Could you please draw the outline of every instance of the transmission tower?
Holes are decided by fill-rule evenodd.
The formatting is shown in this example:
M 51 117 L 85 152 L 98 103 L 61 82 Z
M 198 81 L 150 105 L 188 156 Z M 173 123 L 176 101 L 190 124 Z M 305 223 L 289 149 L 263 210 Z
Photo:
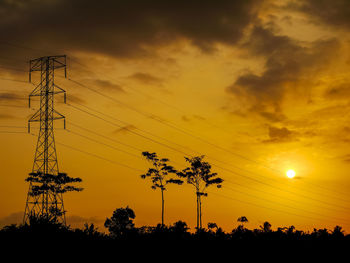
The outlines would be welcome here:
M 32 83 L 32 72 L 40 71 L 40 82 L 29 95 L 29 108 L 32 97 L 40 97 L 40 109 L 28 120 L 28 132 L 30 132 L 30 123 L 39 121 L 40 125 L 33 166 L 31 174 L 39 174 L 43 177 L 49 178 L 59 175 L 59 171 L 54 136 L 54 120 L 63 119 L 65 124 L 65 117 L 54 109 L 54 94 L 64 93 L 64 102 L 66 102 L 66 95 L 65 91 L 54 83 L 54 74 L 56 69 L 63 68 L 66 78 L 66 55 L 48 56 L 42 57 L 29 61 L 29 82 Z M 65 213 L 62 193 L 60 193 L 49 186 L 43 187 L 41 182 L 30 181 L 27 197 L 24 216 L 24 223 L 28 223 L 30 216 L 37 216 L 47 218 L 52 218 L 52 214 L 58 222 L 65 224 Z M 42 187 L 40 194 L 33 194 L 38 187 Z

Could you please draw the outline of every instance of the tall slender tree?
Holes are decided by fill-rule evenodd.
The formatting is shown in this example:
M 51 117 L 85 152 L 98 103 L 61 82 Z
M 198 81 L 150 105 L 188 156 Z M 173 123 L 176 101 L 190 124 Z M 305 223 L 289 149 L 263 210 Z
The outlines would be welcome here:
M 221 185 L 224 179 L 217 177 L 217 173 L 211 173 L 211 165 L 207 162 L 203 161 L 204 156 L 198 156 L 193 158 L 185 157 L 185 159 L 190 165 L 190 166 L 177 173 L 180 178 L 185 178 L 187 181 L 187 183 L 192 185 L 195 187 L 197 202 L 197 230 L 202 229 L 202 196 L 208 196 L 208 193 L 206 192 L 206 188 L 212 185 L 216 185 L 218 189 L 221 188 Z
M 162 203 L 161 208 L 161 216 L 162 226 L 164 226 L 164 192 L 166 189 L 166 185 L 170 183 L 175 184 L 182 185 L 183 181 L 179 179 L 169 178 L 171 174 L 176 174 L 176 170 L 172 166 L 168 165 L 169 159 L 165 158 L 158 158 L 157 154 L 148 152 L 142 152 L 142 154 L 146 159 L 148 161 L 153 165 L 153 168 L 149 168 L 147 172 L 140 177 L 143 179 L 150 178 L 152 182 L 151 188 L 155 190 L 159 188 L 161 192 L 161 199 Z

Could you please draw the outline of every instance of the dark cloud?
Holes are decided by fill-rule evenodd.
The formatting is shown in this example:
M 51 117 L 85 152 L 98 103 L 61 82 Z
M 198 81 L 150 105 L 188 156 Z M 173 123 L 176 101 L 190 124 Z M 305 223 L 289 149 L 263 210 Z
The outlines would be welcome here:
M 202 116 L 198 115 L 193 115 L 193 117 L 199 120 L 206 120 L 206 118 Z
M 136 126 L 132 125 L 127 125 L 125 126 L 120 128 L 114 131 L 114 133 L 126 133 L 130 131 L 130 130 L 134 130 L 137 129 Z
M 71 102 L 79 104 L 85 104 L 86 102 L 85 100 L 80 97 L 82 96 L 79 96 L 72 94 L 67 93 L 67 103 Z
M 187 116 L 185 115 L 184 114 L 181 118 L 182 120 L 186 122 L 190 122 L 191 119 Z
M 199 115 L 182 115 L 181 119 L 186 122 L 191 122 L 189 121 L 196 120 L 204 121 L 207 119 Z
M 303 12 L 309 16 L 314 23 L 320 24 L 324 24 L 332 26 L 338 28 L 342 28 L 349 29 L 350 25 L 350 10 L 349 6 L 350 6 L 349 0 L 298 0 L 300 1 L 295 1 L 288 5 L 289 8 L 295 9 Z
M 270 127 L 269 125 L 268 130 L 269 139 L 263 141 L 263 142 L 268 143 L 280 143 L 294 141 L 298 138 L 296 138 L 297 133 L 288 129 L 285 127 L 280 128 L 271 126 Z
M 349 100 L 350 98 L 350 82 L 346 82 L 335 85 L 334 85 L 327 89 L 324 95 L 326 99 L 335 99 L 340 100 L 338 99 L 345 100 Z
M 277 35 L 271 30 L 258 25 L 252 31 L 249 40 L 241 46 L 253 57 L 261 57 L 265 58 L 264 70 L 260 75 L 252 72 L 246 72 L 239 76 L 232 85 L 227 88 L 227 91 L 237 97 L 246 101 L 251 105 L 249 110 L 259 113 L 267 119 L 278 121 L 284 118 L 281 105 L 287 93 L 291 91 L 295 93 L 299 91 L 304 93 L 310 86 L 311 76 L 317 75 L 320 71 L 326 68 L 333 55 L 337 52 L 339 43 L 334 39 L 316 41 L 309 43 L 301 43 L 286 36 L 281 36 Z
M 287 119 L 287 117 L 283 114 L 279 112 L 268 112 L 262 111 L 258 113 L 264 118 L 270 122 L 281 122 Z
M 22 100 L 25 98 L 23 97 L 13 93 L 3 92 L 5 93 L 0 93 L 0 102 L 7 101 L 5 102 L 11 101 Z
M 162 84 L 163 80 L 160 78 L 159 78 L 147 73 L 137 72 L 127 78 L 129 78 L 135 80 L 143 84 L 152 85 L 158 85 Z
M 58 1 L 36 0 L 0 1 L 0 34 L 10 42 L 22 43 L 26 46 L 32 47 L 32 54 L 52 52 L 57 53 L 65 50 L 101 53 L 118 57 L 133 57 L 148 56 L 151 49 L 183 39 L 187 40 L 204 51 L 212 51 L 217 43 L 221 43 L 231 45 L 236 43 L 242 36 L 246 27 L 256 18 L 258 9 L 263 1 L 253 0 L 221 0 L 217 1 L 205 0 L 179 0 L 175 1 L 153 0 L 144 1 L 140 0 L 117 0 L 113 1 L 105 0 L 96 1 L 92 0 L 64 0 Z M 42 52 L 38 51 L 39 46 Z
M 110 91 L 121 92 L 125 93 L 124 92 L 126 91 L 119 85 L 111 82 L 111 81 L 99 79 L 97 79 L 92 82 L 97 86 L 101 87 Z

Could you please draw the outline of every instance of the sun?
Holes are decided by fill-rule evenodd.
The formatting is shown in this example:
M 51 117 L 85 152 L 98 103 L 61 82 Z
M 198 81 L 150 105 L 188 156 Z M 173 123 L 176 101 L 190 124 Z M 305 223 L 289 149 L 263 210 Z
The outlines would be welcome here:
M 291 169 L 286 172 L 286 176 L 289 178 L 294 178 L 296 174 L 294 170 Z

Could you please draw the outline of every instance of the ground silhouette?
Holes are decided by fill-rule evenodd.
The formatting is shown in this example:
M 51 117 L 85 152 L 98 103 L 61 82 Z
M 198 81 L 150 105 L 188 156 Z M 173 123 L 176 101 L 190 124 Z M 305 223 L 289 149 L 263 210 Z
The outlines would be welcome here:
M 92 224 L 86 224 L 81 229 L 63 225 L 52 219 L 32 217 L 29 224 L 11 225 L 3 227 L 0 231 L 0 241 L 7 246 L 32 248 L 45 247 L 50 250 L 64 245 L 65 249 L 71 249 L 77 251 L 82 248 L 87 248 L 95 250 L 103 249 L 111 253 L 115 251 L 122 253 L 131 248 L 146 254 L 153 249 L 161 249 L 162 253 L 175 253 L 176 255 L 194 253 L 196 247 L 201 248 L 203 257 L 207 252 L 209 257 L 215 254 L 230 253 L 240 255 L 265 257 L 269 255 L 283 254 L 284 255 L 307 252 L 319 256 L 328 251 L 338 255 L 347 250 L 350 244 L 350 235 L 346 235 L 340 226 L 335 226 L 333 230 L 323 229 L 315 229 L 310 232 L 298 231 L 294 226 L 273 228 L 269 222 L 264 222 L 259 228 L 251 229 L 244 227 L 243 223 L 249 220 L 245 217 L 240 217 L 237 221 L 242 223 L 227 233 L 214 222 L 208 223 L 207 228 L 197 229 L 190 229 L 186 222 L 180 220 L 170 225 L 144 226 L 136 227 L 133 221 L 137 214 L 129 207 L 116 209 L 110 218 L 106 219 L 105 226 L 109 232 L 108 234 L 101 231 Z

